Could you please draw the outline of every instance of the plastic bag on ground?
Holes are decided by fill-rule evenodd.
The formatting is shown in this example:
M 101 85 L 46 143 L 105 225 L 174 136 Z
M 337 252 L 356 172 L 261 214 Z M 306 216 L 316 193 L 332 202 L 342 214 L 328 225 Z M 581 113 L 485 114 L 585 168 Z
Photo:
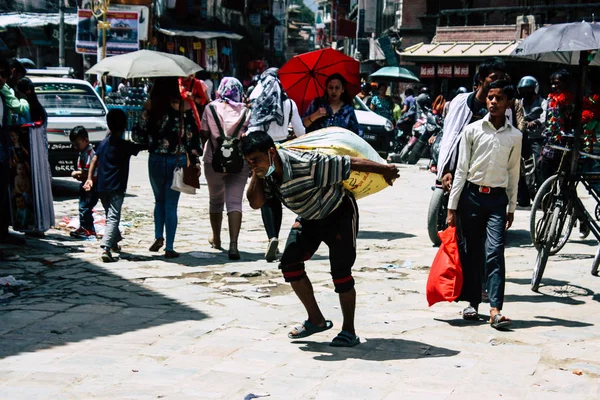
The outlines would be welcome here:
M 455 301 L 459 296 L 461 292 L 463 283 L 463 277 L 456 231 L 456 227 L 449 227 L 438 234 L 442 242 L 431 267 L 427 281 L 426 292 L 427 300 L 430 306 L 439 302 L 445 301 L 450 302 Z
M 282 144 L 283 148 L 300 151 L 313 151 L 329 155 L 335 155 L 357 157 L 367 159 L 382 164 L 388 163 L 363 139 L 349 130 L 338 127 L 329 127 L 312 132 L 308 134 Z M 382 175 L 371 173 L 352 171 L 349 179 L 344 182 L 344 187 L 353 194 L 356 200 L 378 192 L 389 186 Z

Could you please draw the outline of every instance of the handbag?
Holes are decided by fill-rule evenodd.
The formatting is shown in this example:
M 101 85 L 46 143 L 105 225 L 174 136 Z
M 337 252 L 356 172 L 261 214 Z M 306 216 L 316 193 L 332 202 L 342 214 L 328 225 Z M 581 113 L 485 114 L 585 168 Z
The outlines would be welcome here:
M 196 189 L 201 188 L 196 166 L 190 166 L 189 158 L 186 152 L 186 165 L 182 167 L 177 166 L 174 171 L 173 176 L 173 181 L 171 189 L 187 194 L 196 194 Z M 181 140 L 185 132 L 184 116 L 183 109 L 183 99 L 180 103 L 180 133 L 178 139 L 178 148 L 176 156 L 178 162 L 179 160 L 181 144 Z
M 456 227 L 449 227 L 438 234 L 442 242 L 439 248 L 430 270 L 427 282 L 426 291 L 427 300 L 430 306 L 436 303 L 444 301 L 452 302 L 456 300 L 460 295 L 463 283 L 463 277 L 457 237 Z

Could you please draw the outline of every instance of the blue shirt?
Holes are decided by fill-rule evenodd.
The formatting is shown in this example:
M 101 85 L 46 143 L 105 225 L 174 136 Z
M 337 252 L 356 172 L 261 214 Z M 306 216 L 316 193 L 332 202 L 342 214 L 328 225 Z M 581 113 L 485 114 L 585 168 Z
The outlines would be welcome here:
M 362 137 L 363 134 L 352 105 L 345 104 L 334 114 L 332 109 L 328 102 L 324 101 L 321 97 L 313 100 L 302 118 L 305 118 L 314 113 L 321 107 L 323 107 L 327 110 L 327 115 L 316 120 L 306 129 L 306 133 L 308 133 L 320 129 L 333 126 L 341 127 L 349 130 L 357 134 Z
M 97 189 L 98 193 L 107 193 L 112 192 L 121 193 L 125 193 L 127 186 L 129 171 L 130 156 L 139 154 L 140 146 L 132 142 L 126 141 L 119 137 L 114 137 L 110 134 L 99 144 L 96 151 L 97 161 Z

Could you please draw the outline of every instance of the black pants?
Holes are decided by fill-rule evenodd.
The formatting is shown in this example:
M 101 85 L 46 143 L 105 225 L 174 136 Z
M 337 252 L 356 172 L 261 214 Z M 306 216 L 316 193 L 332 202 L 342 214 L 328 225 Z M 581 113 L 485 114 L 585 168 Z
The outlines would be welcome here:
M 356 258 L 356 238 L 358 231 L 358 210 L 355 199 L 351 195 L 347 195 L 340 206 L 326 218 L 318 220 L 308 220 L 298 217 L 291 230 L 286 245 L 279 267 L 282 271 L 286 282 L 298 281 L 306 276 L 304 262 L 310 259 L 317 250 L 322 242 L 326 243 L 329 248 L 329 254 L 332 279 L 337 293 L 344 293 L 354 288 L 354 280 L 351 274 L 351 270 Z
M 475 306 L 480 304 L 482 300 L 482 281 L 486 285 L 491 307 L 502 309 L 504 299 L 505 279 L 505 262 L 504 255 L 506 232 L 505 232 L 508 198 L 505 191 L 489 194 L 479 193 L 476 188 L 465 187 L 461 195 L 459 207 L 464 253 L 461 257 L 463 272 L 463 287 L 459 300 L 464 300 Z
M 10 218 L 9 185 L 9 169 L 7 165 L 1 162 L 0 163 L 0 238 L 4 238 L 8 235 L 8 231 L 10 223 Z
M 269 239 L 279 237 L 282 221 L 282 204 L 280 200 L 275 196 L 270 197 L 261 208 L 262 219 L 264 224 L 265 230 Z
M 556 158 L 549 158 L 541 155 L 540 170 L 540 175 L 542 183 L 552 176 L 556 174 L 560 165 L 561 158 L 557 155 Z

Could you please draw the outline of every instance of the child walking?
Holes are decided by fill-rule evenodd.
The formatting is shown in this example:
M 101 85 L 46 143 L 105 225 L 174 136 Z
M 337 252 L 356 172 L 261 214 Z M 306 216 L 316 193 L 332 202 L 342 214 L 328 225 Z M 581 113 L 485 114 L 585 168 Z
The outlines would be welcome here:
M 96 188 L 92 187 L 89 191 L 83 188 L 88 178 L 90 166 L 95 153 L 94 149 L 89 140 L 89 136 L 87 130 L 82 126 L 75 126 L 70 133 L 70 140 L 73 146 L 79 153 L 77 169 L 70 175 L 75 179 L 81 182 L 79 193 L 79 215 L 80 227 L 76 230 L 70 233 L 73 238 L 84 239 L 96 236 L 93 217 L 93 209 L 96 205 L 98 201 L 98 196 Z M 91 180 L 96 181 L 96 176 L 92 176 Z
M 462 262 L 464 282 L 460 300 L 468 301 L 470 305 L 463 311 L 463 319 L 478 320 L 478 307 L 482 300 L 482 274 L 484 274 L 490 303 L 490 323 L 493 328 L 502 329 L 511 325 L 511 320 L 502 314 L 505 286 L 505 261 L 504 254 L 506 231 L 512 224 L 516 207 L 520 166 L 522 133 L 508 122 L 505 115 L 514 97 L 514 89 L 507 80 L 499 80 L 490 84 L 486 99 L 488 114 L 482 119 L 466 126 L 461 134 L 457 166 L 448 204 L 448 226 L 456 226 L 458 211 L 460 215 L 461 229 L 465 247 L 465 253 Z
M 107 118 L 109 133 L 105 139 L 100 143 L 90 165 L 89 176 L 93 176 L 97 171 L 97 180 L 96 189 L 106 213 L 106 229 L 101 246 L 103 250 L 102 261 L 107 262 L 116 262 L 118 258 L 113 256 L 113 252 L 121 252 L 118 243 L 122 238 L 119 229 L 121 210 L 127 186 L 129 171 L 130 157 L 138 154 L 140 147 L 132 142 L 127 141 L 122 138 L 127 126 L 127 116 L 121 109 L 114 109 L 109 111 Z M 88 178 L 84 186 L 89 192 L 94 186 L 94 181 Z

